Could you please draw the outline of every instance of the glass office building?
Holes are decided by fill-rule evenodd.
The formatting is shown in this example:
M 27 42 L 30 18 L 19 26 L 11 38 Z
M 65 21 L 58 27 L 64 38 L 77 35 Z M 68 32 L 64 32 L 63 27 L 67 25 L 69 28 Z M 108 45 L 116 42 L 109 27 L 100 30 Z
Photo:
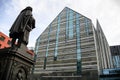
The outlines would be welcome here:
M 101 62 L 99 56 L 101 57 L 102 54 L 108 54 L 107 51 L 109 51 L 109 49 L 105 49 L 106 53 L 104 51 L 101 55 L 101 52 L 99 51 L 103 51 L 103 47 L 99 49 L 100 45 L 100 42 L 98 41 L 102 37 L 98 37 L 99 32 L 96 32 L 100 29 L 96 30 L 94 27 L 91 20 L 83 15 L 78 13 L 75 11 L 69 8 L 65 7 L 59 14 L 49 25 L 45 30 L 38 38 L 36 41 L 36 45 L 35 52 L 37 55 L 35 59 L 36 59 L 36 62 L 34 70 L 34 74 L 44 74 L 59 76 L 82 76 L 86 75 L 89 76 L 93 76 L 98 75 L 100 69 L 104 68 L 104 65 L 103 64 L 101 68 Z M 105 61 L 109 61 L 108 59 L 104 59 L 104 60 L 102 63 Z M 109 68 L 112 66 L 107 66 L 105 68 Z M 108 41 L 104 40 L 104 43 L 108 43 L 106 42 Z M 107 45 L 105 47 L 109 45 L 107 44 Z M 107 58 L 106 56 L 105 58 Z M 109 58 L 109 55 L 108 56 Z

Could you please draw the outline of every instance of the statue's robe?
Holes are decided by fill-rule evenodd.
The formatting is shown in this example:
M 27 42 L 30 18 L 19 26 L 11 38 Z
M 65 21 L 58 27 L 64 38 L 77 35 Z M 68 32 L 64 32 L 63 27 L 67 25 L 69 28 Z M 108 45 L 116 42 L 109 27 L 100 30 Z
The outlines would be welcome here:
M 32 12 L 29 10 L 22 10 L 20 14 L 19 14 L 17 18 L 13 24 L 10 30 L 10 38 L 16 38 L 17 39 L 18 38 L 20 42 L 26 42 L 24 43 L 28 44 L 29 33 L 34 27 L 35 29 L 35 20 L 32 16 Z

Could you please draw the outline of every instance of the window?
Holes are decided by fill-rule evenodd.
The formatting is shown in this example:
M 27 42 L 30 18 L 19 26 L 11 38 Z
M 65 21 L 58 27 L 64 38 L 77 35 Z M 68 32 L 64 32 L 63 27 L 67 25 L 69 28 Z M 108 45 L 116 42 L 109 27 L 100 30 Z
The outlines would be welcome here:
M 5 40 L 5 37 L 1 36 L 0 35 L 0 40 L 3 41 Z
M 73 11 L 71 9 L 69 12 L 69 39 L 72 39 L 73 37 Z
M 68 38 L 68 22 L 69 14 L 68 16 L 69 12 L 69 9 L 67 9 L 66 12 L 66 41 Z
M 56 41 L 55 48 L 54 57 L 54 61 L 58 60 L 57 59 L 58 50 L 59 38 L 60 27 L 61 25 L 60 24 L 61 20 L 61 16 L 59 14 L 58 19 L 58 24 L 56 34 Z
M 68 9 L 66 11 L 66 39 L 73 39 L 74 34 L 73 33 L 74 29 L 73 31 L 73 18 L 74 12 L 72 10 Z
M 89 27 L 88 23 L 89 21 L 86 17 L 85 19 L 85 30 L 87 37 L 89 34 Z
M 76 14 L 76 38 L 77 42 L 76 40 L 77 44 L 77 47 L 76 45 L 77 51 L 76 50 L 77 54 L 77 75 L 80 75 L 81 73 L 81 54 L 80 41 L 80 21 L 78 17 L 80 17 L 80 15 L 78 14 Z
M 51 31 L 51 27 L 52 27 L 50 23 L 48 34 L 48 38 L 46 48 L 46 53 L 44 61 L 44 69 L 46 69 L 46 66 L 47 58 L 49 51 L 48 53 L 49 47 L 50 35 Z
M 9 46 L 11 43 L 11 41 L 9 39 L 7 43 Z

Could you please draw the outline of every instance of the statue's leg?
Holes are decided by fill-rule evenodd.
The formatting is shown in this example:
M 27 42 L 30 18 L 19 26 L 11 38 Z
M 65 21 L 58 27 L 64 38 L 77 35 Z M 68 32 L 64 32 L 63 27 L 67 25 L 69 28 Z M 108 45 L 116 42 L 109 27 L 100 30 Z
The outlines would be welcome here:
M 18 47 L 20 47 L 22 42 L 21 38 L 18 39 L 18 45 L 17 43 Z
M 29 31 L 27 30 L 25 30 L 23 40 L 24 44 L 27 45 L 28 44 L 29 36 Z
M 27 29 L 26 34 L 26 46 L 28 44 L 29 40 L 29 31 Z
M 19 32 L 18 39 L 18 46 L 20 49 L 21 44 L 23 43 L 24 33 L 22 31 L 20 34 Z
M 16 38 L 12 38 L 11 45 L 13 47 L 14 47 L 16 40 Z

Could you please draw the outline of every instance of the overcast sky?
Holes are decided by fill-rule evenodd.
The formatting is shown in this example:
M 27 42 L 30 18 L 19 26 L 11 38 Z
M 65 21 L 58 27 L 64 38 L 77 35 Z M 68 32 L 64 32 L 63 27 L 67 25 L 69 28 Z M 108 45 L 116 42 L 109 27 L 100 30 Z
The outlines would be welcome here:
M 120 45 L 120 9 L 120 0 L 0 0 L 0 31 L 6 34 L 7 35 L 9 35 L 9 30 L 16 18 L 20 12 L 20 11 L 24 9 L 25 7 L 30 6 L 33 8 L 33 16 L 35 17 L 36 21 L 36 27 L 30 34 L 29 42 L 28 46 L 30 47 L 34 47 L 35 45 L 36 40 L 38 37 L 44 30 L 53 20 L 64 8 L 64 7 L 68 7 L 91 19 L 92 19 L 94 26 L 96 26 L 96 19 L 98 19 L 100 23 L 106 37 L 108 41 L 109 45 Z

